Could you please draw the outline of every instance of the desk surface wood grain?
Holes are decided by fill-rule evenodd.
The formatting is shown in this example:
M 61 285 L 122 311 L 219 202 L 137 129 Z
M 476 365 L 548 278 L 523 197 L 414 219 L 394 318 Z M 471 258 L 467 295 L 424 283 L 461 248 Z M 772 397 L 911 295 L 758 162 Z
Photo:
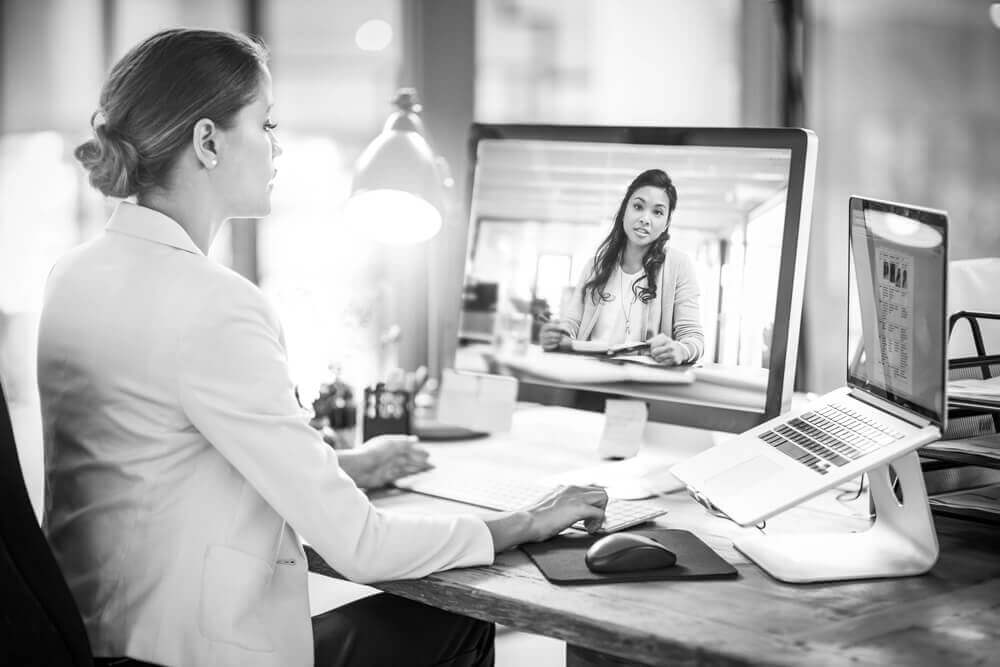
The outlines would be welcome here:
M 646 664 L 783 664 L 960 665 L 993 664 L 1000 651 L 1000 531 L 994 526 L 951 519 L 936 519 L 941 555 L 931 573 L 918 577 L 802 585 L 778 583 L 732 547 L 732 539 L 747 529 L 713 516 L 680 492 L 657 498 L 670 512 L 656 522 L 658 526 L 691 530 L 739 570 L 738 579 L 713 581 L 673 581 L 587 586 L 559 586 L 549 583 L 523 553 L 515 549 L 498 555 L 492 566 L 447 571 L 418 580 L 379 583 L 377 587 L 390 593 L 530 632 L 563 639 L 572 647 Z M 476 475 L 486 470 L 514 470 L 540 475 L 594 463 L 599 415 L 562 414 L 555 435 L 534 423 L 532 434 L 434 446 L 432 454 L 439 465 L 458 465 Z M 867 525 L 860 510 L 829 495 L 770 520 L 764 530 L 775 533 L 828 529 L 857 530 Z M 470 512 L 469 507 L 417 494 L 389 491 L 372 495 L 380 509 L 404 512 Z M 704 433 L 678 428 L 675 438 L 706 445 Z M 310 551 L 311 570 L 333 574 L 318 555 Z

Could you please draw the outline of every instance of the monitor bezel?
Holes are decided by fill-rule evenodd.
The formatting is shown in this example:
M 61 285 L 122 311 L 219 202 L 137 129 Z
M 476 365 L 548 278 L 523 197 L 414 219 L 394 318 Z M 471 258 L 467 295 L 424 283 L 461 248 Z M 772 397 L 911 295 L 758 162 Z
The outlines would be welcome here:
M 859 391 L 872 394 L 904 409 L 924 416 L 943 431 L 947 420 L 947 394 L 946 389 L 947 375 L 948 307 L 947 301 L 948 289 L 948 262 L 949 252 L 948 217 L 946 211 L 876 199 L 857 195 L 851 195 L 848 204 L 849 225 L 848 250 L 848 277 L 851 272 L 850 263 L 852 258 L 854 238 L 853 217 L 855 210 L 872 210 L 900 215 L 928 224 L 941 233 L 943 241 L 943 314 L 940 334 L 943 345 L 940 367 L 941 398 L 943 402 L 940 414 L 893 392 L 864 381 L 858 376 L 851 374 L 852 350 L 847 350 L 845 374 L 848 386 Z M 856 297 L 849 283 L 847 293 L 849 314 L 851 311 L 851 304 Z M 846 346 L 850 346 L 849 334 Z
M 793 128 L 661 127 L 475 123 L 470 126 L 468 142 L 468 173 L 465 205 L 467 232 L 466 254 L 462 260 L 467 262 L 474 236 L 471 217 L 478 144 L 484 140 L 499 139 L 557 141 L 667 146 L 698 146 L 787 149 L 791 152 L 787 201 L 783 231 L 767 392 L 763 411 L 740 407 L 723 407 L 680 400 L 670 397 L 654 400 L 647 399 L 650 420 L 730 432 L 743 432 L 790 409 L 798 347 L 816 160 L 816 135 L 808 129 Z M 567 388 L 561 385 L 521 380 L 519 398 L 548 402 L 546 389 L 558 391 L 557 404 L 603 412 L 603 398 L 633 398 L 619 393 Z

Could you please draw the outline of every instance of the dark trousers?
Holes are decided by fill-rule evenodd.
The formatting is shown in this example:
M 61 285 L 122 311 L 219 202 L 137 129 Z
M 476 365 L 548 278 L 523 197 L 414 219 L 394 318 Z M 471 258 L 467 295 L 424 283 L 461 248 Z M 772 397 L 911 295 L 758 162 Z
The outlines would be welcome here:
M 316 667 L 373 667 L 387 665 L 403 667 L 445 666 L 452 667 L 492 667 L 494 663 L 495 625 L 387 594 L 376 594 L 312 618 Z M 150 664 L 127 658 L 99 658 L 94 661 L 97 666 L 145 667 Z
M 494 663 L 495 625 L 387 594 L 376 594 L 314 617 L 313 624 L 316 667 L 367 666 L 393 665 L 418 667 L 436 665 L 459 667 L 491 667 Z

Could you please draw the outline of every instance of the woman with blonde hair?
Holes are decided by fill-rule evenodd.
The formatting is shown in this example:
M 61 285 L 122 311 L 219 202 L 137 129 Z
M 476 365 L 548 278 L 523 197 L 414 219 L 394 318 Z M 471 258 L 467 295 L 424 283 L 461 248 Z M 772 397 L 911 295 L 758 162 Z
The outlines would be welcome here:
M 310 621 L 303 538 L 341 575 L 358 582 L 421 577 L 441 569 L 490 564 L 495 554 L 521 542 L 547 539 L 580 519 L 593 526 L 602 520 L 606 494 L 595 488 L 559 489 L 531 509 L 486 517 L 396 515 L 376 510 L 355 482 L 390 459 L 399 471 L 399 456 L 422 463 L 410 448 L 363 447 L 351 469 L 308 423 L 289 378 L 282 326 L 258 287 L 205 256 L 226 220 L 267 216 L 280 148 L 274 134 L 271 78 L 263 45 L 242 35 L 216 31 L 176 29 L 159 32 L 130 50 L 111 70 L 92 121 L 94 135 L 76 153 L 95 187 L 108 196 L 135 199 L 118 204 L 103 235 L 62 257 L 49 276 L 40 326 L 38 367 L 46 453 L 45 531 L 81 612 L 98 664 L 227 665 L 395 664 L 491 664 L 494 626 L 383 594 L 352 603 Z

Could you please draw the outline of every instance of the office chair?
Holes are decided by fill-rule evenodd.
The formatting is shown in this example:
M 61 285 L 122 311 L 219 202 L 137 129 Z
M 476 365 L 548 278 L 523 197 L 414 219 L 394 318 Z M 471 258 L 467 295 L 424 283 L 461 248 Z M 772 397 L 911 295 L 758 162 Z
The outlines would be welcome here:
M 950 262 L 948 280 L 948 305 L 950 313 L 950 323 L 948 347 L 949 379 L 982 379 L 1000 376 L 1000 300 L 996 295 L 996 286 L 1000 280 L 1000 258 L 976 258 Z M 1000 415 L 977 414 L 973 411 L 952 410 L 949 416 L 948 437 L 966 437 L 1000 432 Z
M 1000 300 L 996 295 L 996 286 L 1000 280 L 1000 257 L 953 260 L 949 263 L 948 286 L 948 307 L 951 315 L 960 311 L 1000 313 Z M 950 335 L 948 347 L 948 359 L 984 354 L 978 351 L 970 329 L 965 322 Z M 1000 321 L 980 321 L 980 337 L 987 354 L 1000 354 Z M 980 377 L 970 373 L 967 377 Z
M 0 630 L 0 665 L 93 665 L 90 646 L 79 611 L 38 523 L 25 485 L 14 438 L 10 415 L 0 378 Z
M 968 379 L 981 379 L 1000 376 L 1000 303 L 995 294 L 995 287 L 1000 280 L 1000 258 L 977 258 L 951 261 L 948 270 L 949 337 L 947 351 L 949 380 Z M 928 492 L 931 496 L 972 489 L 997 483 L 1000 479 L 1000 471 L 978 465 L 969 465 L 961 462 L 926 459 L 922 462 Z M 978 410 L 951 407 L 949 411 L 947 430 L 943 439 L 950 440 L 990 435 L 1000 433 L 1000 414 Z

